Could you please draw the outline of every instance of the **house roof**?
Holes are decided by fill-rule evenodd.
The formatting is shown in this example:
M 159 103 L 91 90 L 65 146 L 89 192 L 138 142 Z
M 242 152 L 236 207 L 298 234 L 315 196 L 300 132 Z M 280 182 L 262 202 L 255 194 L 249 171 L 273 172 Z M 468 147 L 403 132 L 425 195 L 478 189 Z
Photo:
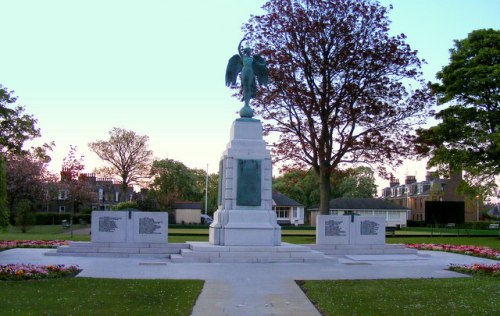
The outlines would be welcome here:
M 303 206 L 303 205 L 292 199 L 278 192 L 273 192 L 272 197 L 273 200 L 277 207 L 278 206 Z
M 338 198 L 330 200 L 329 207 L 330 210 L 407 210 L 407 208 L 395 204 L 384 200 L 372 198 Z M 319 210 L 319 205 L 311 207 L 311 210 Z
M 188 202 L 180 201 L 174 203 L 174 208 L 177 209 L 201 209 L 201 203 L 199 202 Z
M 487 211 L 487 214 L 491 215 L 489 216 L 500 217 L 500 210 L 498 206 L 499 205 L 494 205 L 491 209 Z

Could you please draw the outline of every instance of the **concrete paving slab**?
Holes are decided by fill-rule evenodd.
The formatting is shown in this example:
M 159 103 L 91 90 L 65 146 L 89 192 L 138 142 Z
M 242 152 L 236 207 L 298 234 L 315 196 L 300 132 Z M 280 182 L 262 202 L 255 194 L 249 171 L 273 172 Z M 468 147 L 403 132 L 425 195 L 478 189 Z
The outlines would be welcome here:
M 343 256 L 330 256 L 338 260 L 307 263 L 174 263 L 165 259 L 149 257 L 131 258 L 57 256 L 44 255 L 53 250 L 41 249 L 19 249 L 0 252 L 0 264 L 17 263 L 79 265 L 82 270 L 78 277 L 145 279 L 200 279 L 206 282 L 202 292 L 193 310 L 194 315 L 320 315 L 295 283 L 295 280 L 383 279 L 408 278 L 444 278 L 467 277 L 461 274 L 446 270 L 450 264 L 497 263 L 498 261 L 450 253 L 427 251 L 419 251 L 421 260 L 390 260 L 393 256 L 381 255 L 377 260 L 359 261 Z M 401 255 L 405 258 L 409 255 Z

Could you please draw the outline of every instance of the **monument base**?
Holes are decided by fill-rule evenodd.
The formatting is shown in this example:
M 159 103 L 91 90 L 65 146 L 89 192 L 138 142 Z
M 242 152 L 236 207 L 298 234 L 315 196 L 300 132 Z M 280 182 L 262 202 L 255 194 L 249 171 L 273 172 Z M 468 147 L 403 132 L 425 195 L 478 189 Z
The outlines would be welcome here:
M 171 255 L 171 262 L 176 263 L 186 263 L 190 262 L 201 263 L 294 263 L 317 262 L 325 262 L 323 261 L 337 262 L 337 258 L 325 257 L 323 253 L 312 250 L 306 246 L 289 244 L 285 243 L 279 246 L 217 246 L 209 244 L 205 242 L 188 242 L 190 248 L 186 249 L 181 249 L 180 254 L 175 254 Z
M 274 211 L 252 210 L 217 210 L 214 215 L 214 222 L 210 225 L 209 232 L 209 241 L 211 245 L 228 246 L 279 246 L 281 243 L 281 227 L 276 224 L 275 215 Z

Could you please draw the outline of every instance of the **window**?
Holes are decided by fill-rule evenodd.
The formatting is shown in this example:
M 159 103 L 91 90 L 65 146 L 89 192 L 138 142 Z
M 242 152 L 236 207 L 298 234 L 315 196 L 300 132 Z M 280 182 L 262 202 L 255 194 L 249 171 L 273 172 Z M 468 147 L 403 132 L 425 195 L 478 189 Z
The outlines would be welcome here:
M 298 207 L 294 207 L 293 210 L 293 218 L 299 218 L 299 216 Z
M 102 188 L 99 188 L 98 191 L 98 198 L 99 200 L 103 200 L 104 196 L 104 192 Z
M 66 190 L 62 190 L 58 192 L 60 193 L 59 194 L 58 199 L 61 200 L 66 200 L 68 197 L 68 192 Z
M 115 201 L 118 202 L 119 200 L 119 192 L 117 192 L 119 191 L 115 192 Z
M 276 215 L 277 213 L 277 218 L 289 218 L 289 214 L 290 208 L 288 207 L 275 207 Z
M 400 215 L 399 212 L 388 212 L 388 220 L 398 220 L 400 219 Z
M 59 206 L 58 211 L 59 209 L 59 213 L 64 213 L 65 211 L 65 206 Z

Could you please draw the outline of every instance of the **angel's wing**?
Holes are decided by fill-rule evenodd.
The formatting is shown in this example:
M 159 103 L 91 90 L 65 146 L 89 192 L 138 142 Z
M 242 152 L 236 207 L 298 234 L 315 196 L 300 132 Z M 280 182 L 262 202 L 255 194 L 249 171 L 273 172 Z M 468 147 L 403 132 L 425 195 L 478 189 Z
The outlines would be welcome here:
M 237 54 L 235 55 L 234 55 L 229 59 L 228 64 L 226 70 L 225 81 L 227 86 L 235 85 L 236 83 L 237 76 L 242 69 L 242 62 L 241 57 Z
M 254 55 L 253 58 L 253 70 L 258 80 L 259 84 L 263 85 L 267 85 L 268 83 L 268 71 L 265 60 L 260 56 L 258 55 Z

